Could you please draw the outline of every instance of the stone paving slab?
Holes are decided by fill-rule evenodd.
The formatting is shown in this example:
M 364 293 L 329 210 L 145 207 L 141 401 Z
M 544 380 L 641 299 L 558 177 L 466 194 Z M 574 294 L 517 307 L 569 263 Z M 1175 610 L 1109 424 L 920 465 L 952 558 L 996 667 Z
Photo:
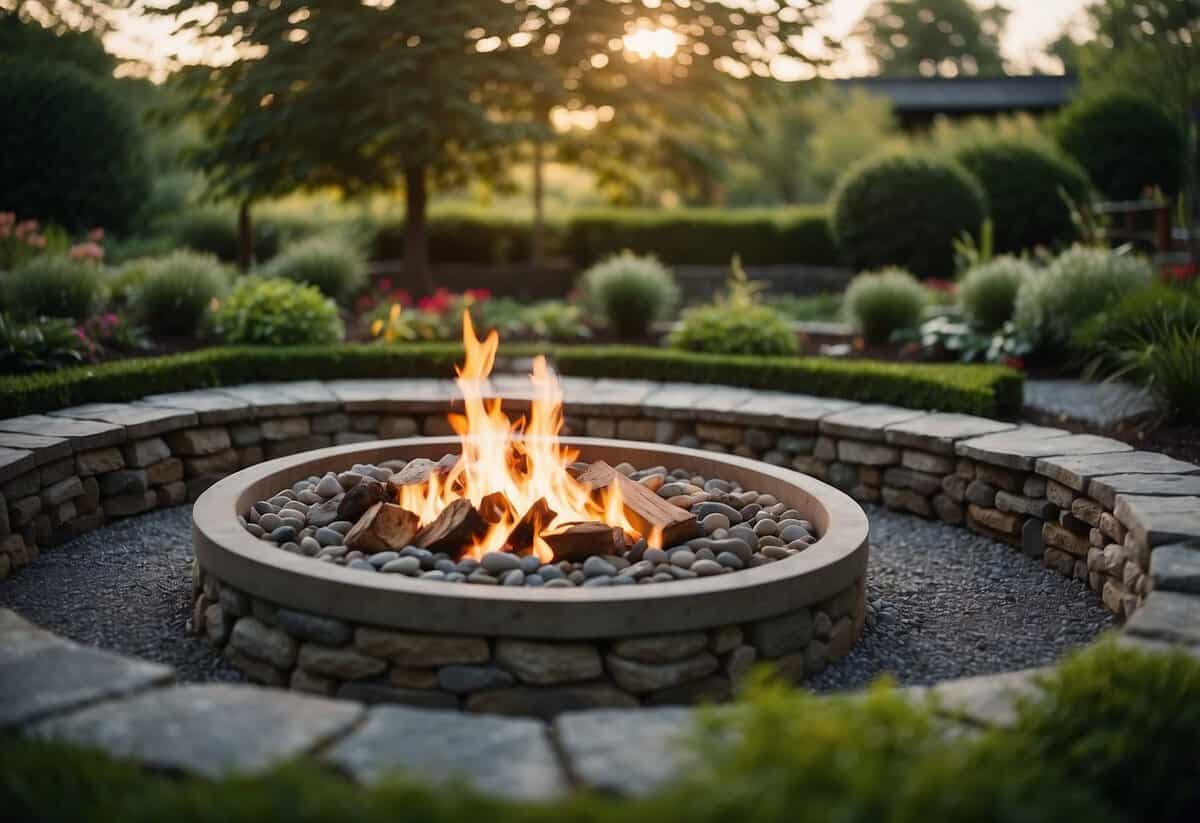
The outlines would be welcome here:
M 141 403 L 115 404 L 92 403 L 47 413 L 52 416 L 81 420 L 99 421 L 125 427 L 129 439 L 143 439 L 178 429 L 196 425 L 199 421 L 198 415 L 193 411 L 181 409 L 173 409 Z
M 884 429 L 888 426 L 914 421 L 927 416 L 927 412 L 886 405 L 873 404 L 858 406 L 840 413 L 824 417 L 820 422 L 819 429 L 823 434 L 880 442 L 884 440 Z
M 256 383 L 221 388 L 213 390 L 250 404 L 254 409 L 256 417 L 291 416 L 320 413 L 337 409 L 338 401 L 323 385 L 314 381 L 296 381 L 298 382 Z
M 128 435 L 123 427 L 104 422 L 53 417 L 46 415 L 28 415 L 0 421 L 0 432 L 8 432 L 69 439 L 75 451 L 81 451 L 119 444 L 125 441 Z
M 601 378 L 595 380 L 589 394 L 585 396 L 569 391 L 567 397 L 568 413 L 607 416 L 634 416 L 633 412 L 640 407 L 645 400 L 654 394 L 662 387 L 661 383 L 649 381 Z M 571 380 L 579 378 L 565 378 Z
M 1132 447 L 1120 441 L 1093 435 L 1074 435 L 1059 429 L 1029 426 L 1022 426 L 1010 431 L 997 433 L 959 442 L 955 448 L 956 454 L 976 460 L 1023 471 L 1032 471 L 1037 459 L 1051 456 L 1096 454 L 1132 451 Z
M 1115 516 L 1126 526 L 1134 540 L 1149 548 L 1167 543 L 1200 538 L 1200 497 L 1184 497 L 1170 498 L 1130 495 L 1118 495 L 1114 509 Z
M 211 779 L 233 774 L 255 774 L 312 751 L 349 730 L 365 712 L 360 704 L 247 685 L 214 683 L 174 686 L 100 704 L 41 722 L 30 729 L 31 736 L 102 750 L 113 756 L 134 759 L 148 768 L 194 773 Z
M 690 757 L 685 746 L 685 737 L 692 730 L 693 714 L 689 708 L 605 709 L 563 714 L 554 721 L 555 733 L 575 778 L 585 787 L 608 793 L 626 796 L 645 796 L 668 783 L 688 767 Z
M 720 385 L 698 384 L 666 384 L 641 402 L 643 413 L 650 417 L 727 422 L 736 418 L 727 415 L 752 400 L 754 393 L 747 389 L 738 389 Z
M 1118 474 L 1092 479 L 1088 485 L 1088 495 L 1110 509 L 1114 508 L 1117 495 L 1149 495 L 1163 497 L 1200 496 L 1200 475 L 1182 475 Z
M 1127 622 L 1125 631 L 1133 635 L 1173 643 L 1200 645 L 1200 598 L 1189 594 L 1167 591 L 1153 591 L 1144 603 Z
M 28 452 L 32 456 L 34 464 L 38 466 L 73 455 L 73 450 L 71 441 L 65 438 L 40 435 L 8 432 L 0 432 L 0 447 L 7 450 L 22 451 Z
M 886 426 L 883 439 L 891 444 L 927 450 L 946 455 L 953 455 L 956 441 L 1013 430 L 1017 424 L 968 415 L 953 413 L 932 413 Z
M 1128 419 L 1139 417 L 1155 411 L 1155 404 L 1145 391 L 1135 386 L 1117 382 L 1089 382 L 1073 380 L 1026 380 L 1024 386 L 1024 402 L 1027 407 L 1062 418 L 1078 420 L 1106 428 Z
M 1151 554 L 1149 572 L 1155 591 L 1172 591 L 1200 595 L 1200 540 L 1157 546 Z
M 175 675 L 171 668 L 72 643 L 34 626 L 8 610 L 0 610 L 0 730 L 35 721 L 50 714 L 170 682 Z
M 1187 474 L 1200 473 L 1200 466 L 1172 458 L 1159 452 L 1134 451 L 1101 454 L 1056 456 L 1038 459 L 1034 468 L 1035 472 L 1080 492 L 1086 492 L 1089 479 L 1108 475 L 1127 474 Z
M 541 800 L 553 798 L 567 792 L 567 780 L 541 721 L 395 706 L 381 706 L 370 709 L 363 724 L 333 745 L 322 757 L 361 783 L 375 783 L 400 771 L 436 784 L 461 782 L 480 792 L 516 800 Z
M 27 450 L 0 447 L 0 484 L 5 482 L 36 467 L 35 453 Z
M 219 425 L 243 420 L 253 417 L 253 408 L 249 402 L 214 390 L 198 390 L 185 392 L 151 395 L 143 398 L 141 402 L 148 405 L 192 411 L 197 414 L 201 425 Z
M 749 400 L 730 414 L 740 424 L 781 428 L 793 432 L 815 432 L 821 419 L 860 406 L 855 402 L 779 392 L 756 391 Z
M 1006 727 L 1014 725 L 1018 719 L 1016 709 L 1020 700 L 1035 696 L 1040 691 L 1035 679 L 1045 673 L 1045 669 L 1029 669 L 1020 671 L 970 677 L 942 682 L 930 689 L 938 703 L 939 711 L 980 725 Z

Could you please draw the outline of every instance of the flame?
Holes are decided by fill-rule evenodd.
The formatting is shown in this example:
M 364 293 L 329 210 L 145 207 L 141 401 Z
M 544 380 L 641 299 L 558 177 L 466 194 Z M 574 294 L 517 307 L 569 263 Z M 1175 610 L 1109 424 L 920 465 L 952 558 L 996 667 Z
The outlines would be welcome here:
M 641 536 L 625 514 L 618 483 L 609 484 L 597 499 L 566 470 L 578 457 L 578 452 L 563 445 L 558 438 L 563 427 L 562 390 L 555 375 L 543 356 L 536 357 L 530 377 L 533 390 L 529 415 L 511 421 L 501 408 L 501 400 L 485 395 L 500 339 L 495 329 L 479 340 L 468 312 L 463 313 L 463 341 L 466 354 L 464 364 L 456 370 L 456 383 L 462 396 L 464 412 L 447 416 L 452 427 L 459 437 L 462 451 L 456 465 L 446 473 L 432 473 L 424 483 L 401 487 L 397 503 L 418 515 L 422 526 L 427 525 L 456 498 L 466 498 L 477 508 L 486 495 L 501 491 L 512 505 L 466 553 L 477 558 L 488 552 L 505 550 L 507 539 L 523 514 L 543 498 L 556 516 L 535 533 L 532 551 L 544 562 L 553 561 L 553 552 L 540 534 L 568 522 L 599 521 L 621 529 L 634 538 Z

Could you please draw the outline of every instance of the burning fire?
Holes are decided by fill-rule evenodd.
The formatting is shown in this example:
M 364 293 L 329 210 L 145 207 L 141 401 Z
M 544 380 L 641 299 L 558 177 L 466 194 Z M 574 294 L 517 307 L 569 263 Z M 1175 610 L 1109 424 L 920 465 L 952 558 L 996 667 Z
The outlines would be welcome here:
M 494 329 L 483 340 L 478 339 L 468 312 L 463 313 L 463 340 L 466 352 L 465 364 L 457 370 L 457 383 L 464 402 L 464 414 L 449 414 L 449 421 L 461 440 L 461 455 L 450 470 L 432 471 L 424 482 L 398 487 L 396 503 L 418 516 L 422 528 L 431 523 L 455 500 L 467 499 L 488 523 L 487 531 L 468 546 L 464 554 L 478 558 L 488 552 L 512 550 L 510 539 L 521 522 L 529 523 L 532 551 L 545 563 L 556 557 L 542 535 L 569 523 L 598 522 L 622 529 L 629 538 L 646 537 L 651 545 L 661 545 L 661 533 L 641 534 L 626 514 L 620 483 L 611 483 L 594 493 L 591 487 L 580 482 L 567 471 L 579 453 L 562 445 L 558 437 L 563 426 L 562 391 L 555 375 L 542 356 L 536 357 L 530 377 L 534 390 L 529 416 L 511 420 L 501 410 L 501 399 L 484 397 L 483 391 L 494 365 L 500 338 Z

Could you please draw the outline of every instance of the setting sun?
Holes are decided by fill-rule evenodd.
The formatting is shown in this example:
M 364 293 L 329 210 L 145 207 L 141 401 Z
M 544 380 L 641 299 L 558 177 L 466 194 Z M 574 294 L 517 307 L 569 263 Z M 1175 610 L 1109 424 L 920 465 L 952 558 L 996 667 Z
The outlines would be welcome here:
M 678 37 L 676 33 L 668 28 L 640 28 L 623 37 L 625 49 L 644 59 L 648 59 L 652 57 L 668 58 L 674 55 L 678 44 Z

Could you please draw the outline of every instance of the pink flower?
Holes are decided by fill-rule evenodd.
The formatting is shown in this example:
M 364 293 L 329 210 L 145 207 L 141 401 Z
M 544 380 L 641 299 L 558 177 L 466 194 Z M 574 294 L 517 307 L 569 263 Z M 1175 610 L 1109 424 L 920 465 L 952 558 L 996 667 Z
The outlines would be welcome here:
M 90 241 L 98 243 L 104 239 L 104 228 L 98 227 L 90 230 L 87 236 Z
M 110 312 L 102 316 L 102 320 L 105 325 L 110 327 L 119 325 L 121 321 L 118 315 Z
M 12 226 L 15 221 L 15 212 L 0 212 L 0 227 L 6 228 Z
M 38 228 L 38 222 L 35 220 L 25 220 L 16 224 L 14 230 L 17 237 L 20 238 L 28 234 L 36 233 Z
M 69 251 L 69 256 L 74 260 L 93 260 L 98 261 L 102 259 L 104 255 L 104 251 L 102 247 L 96 243 L 90 241 L 73 245 Z
M 34 233 L 30 235 L 26 241 L 28 245 L 37 248 L 45 248 L 46 244 L 46 239 L 43 235 Z
M 0 223 L 0 239 L 3 239 L 9 237 L 11 233 L 11 229 L 10 225 Z

